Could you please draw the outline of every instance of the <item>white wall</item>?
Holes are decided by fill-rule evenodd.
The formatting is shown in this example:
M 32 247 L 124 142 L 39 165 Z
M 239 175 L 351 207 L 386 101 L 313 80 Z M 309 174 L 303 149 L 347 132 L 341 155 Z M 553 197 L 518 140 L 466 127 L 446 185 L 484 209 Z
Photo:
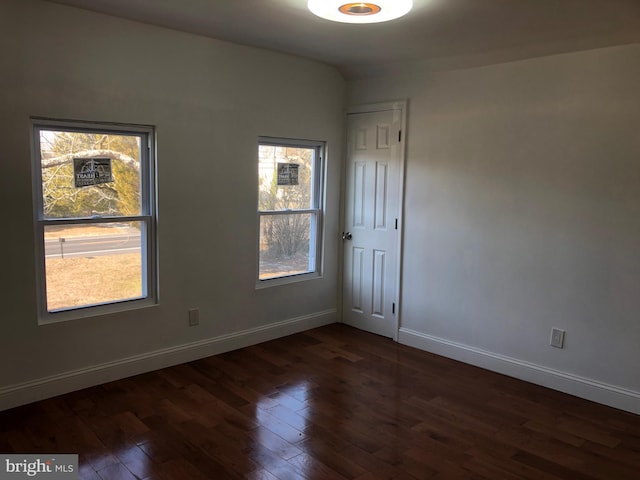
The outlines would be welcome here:
M 311 61 L 193 36 L 35 0 L 4 0 L 0 5 L 0 202 L 6 217 L 0 235 L 0 409 L 46 396 L 196 357 L 336 320 L 340 164 L 342 160 L 344 83 L 334 69 Z M 350 83 L 349 105 L 409 98 L 409 116 L 401 341 L 640 413 L 640 254 L 640 89 L 640 46 L 633 45 L 465 70 L 431 73 L 425 68 L 408 68 L 385 77 Z M 150 124 L 157 126 L 158 140 L 160 305 L 150 309 L 37 327 L 29 138 L 29 116 Z M 259 134 L 328 140 L 329 152 L 324 279 L 255 291 L 256 138 Z M 551 326 L 567 329 L 566 348 L 560 351 L 547 346 Z M 201 308 L 201 326 L 187 328 L 186 309 L 196 306 Z M 228 181 L 228 165 L 234 167 L 234 181 Z
M 0 79 L 0 199 L 5 217 L 0 238 L 2 265 L 0 272 L 0 409 L 36 398 L 189 359 L 336 320 L 340 176 L 343 144 L 344 81 L 333 68 L 303 59 L 194 36 L 36 0 L 4 0 L 0 6 L 0 45 L 2 61 Z M 160 305 L 152 308 L 45 326 L 37 326 L 30 159 L 30 116 L 156 125 L 158 148 Z M 257 139 L 259 135 L 327 140 L 328 150 L 324 278 L 291 285 L 255 291 L 257 176 Z M 201 308 L 201 326 L 187 327 L 187 308 Z
M 434 72 L 416 66 L 379 78 L 349 83 L 350 105 L 409 98 L 409 116 L 400 341 L 640 413 L 640 87 L 640 44 L 463 70 Z M 567 329 L 565 350 L 548 346 L 551 326 Z

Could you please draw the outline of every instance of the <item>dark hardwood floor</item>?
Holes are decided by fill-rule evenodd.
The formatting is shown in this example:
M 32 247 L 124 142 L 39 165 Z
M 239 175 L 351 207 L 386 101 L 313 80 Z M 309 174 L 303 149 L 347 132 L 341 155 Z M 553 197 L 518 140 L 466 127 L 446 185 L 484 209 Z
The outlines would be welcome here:
M 98 386 L 0 413 L 0 453 L 79 453 L 81 479 L 186 479 L 341 479 L 596 480 L 640 480 L 640 417 L 409 348 L 380 337 L 336 324 L 198 361 Z

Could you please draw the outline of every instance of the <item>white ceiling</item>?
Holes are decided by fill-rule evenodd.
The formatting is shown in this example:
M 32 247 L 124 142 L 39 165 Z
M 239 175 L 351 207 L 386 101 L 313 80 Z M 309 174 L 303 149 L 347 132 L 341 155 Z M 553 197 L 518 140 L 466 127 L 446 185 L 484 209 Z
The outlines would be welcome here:
M 51 0 L 61 3 L 161 26 L 243 44 L 299 55 L 334 65 L 348 78 L 366 76 L 405 62 L 423 62 L 433 68 L 453 68 L 494 63 L 622 44 L 640 42 L 640 0 L 414 0 L 414 9 L 408 16 L 388 23 L 361 25 L 335 23 L 317 18 L 306 9 L 306 0 Z

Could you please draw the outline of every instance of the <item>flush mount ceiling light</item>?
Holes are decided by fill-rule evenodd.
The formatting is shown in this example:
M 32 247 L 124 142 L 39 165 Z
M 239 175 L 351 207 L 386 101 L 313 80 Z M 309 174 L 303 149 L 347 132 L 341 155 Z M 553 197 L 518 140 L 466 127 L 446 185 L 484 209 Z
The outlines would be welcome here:
M 377 23 L 392 20 L 400 17 L 408 13 L 412 8 L 413 4 L 413 0 L 375 0 L 372 2 L 350 2 L 343 0 L 308 0 L 308 7 L 311 12 L 318 16 L 328 20 L 347 23 Z

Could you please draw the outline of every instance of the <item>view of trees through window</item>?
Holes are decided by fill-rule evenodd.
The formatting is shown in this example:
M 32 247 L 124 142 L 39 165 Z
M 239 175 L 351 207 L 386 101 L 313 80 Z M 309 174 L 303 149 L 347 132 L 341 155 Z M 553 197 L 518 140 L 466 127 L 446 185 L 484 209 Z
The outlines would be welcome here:
M 142 214 L 141 136 L 114 134 L 99 132 L 93 133 L 39 129 L 40 165 L 42 192 L 41 211 L 44 239 L 46 296 L 47 310 L 54 311 L 144 297 L 143 272 L 143 234 L 147 223 L 134 219 Z M 108 182 L 78 186 L 76 177 L 79 173 L 90 178 L 97 165 L 109 174 Z
M 306 148 L 295 146 L 260 144 L 259 149 L 259 209 L 260 213 L 259 276 L 261 280 L 310 272 L 315 270 L 315 227 L 317 223 L 317 193 L 314 188 L 314 175 L 316 148 Z M 283 169 L 286 174 L 291 165 L 292 173 L 283 179 Z
M 96 215 L 106 216 L 121 215 L 136 215 L 140 213 L 140 138 L 136 136 L 112 135 L 69 132 L 41 131 L 40 139 L 42 163 L 43 210 L 46 218 L 85 217 Z M 74 171 L 73 158 L 107 157 L 112 158 L 113 182 L 88 187 L 78 188 L 74 186 Z

